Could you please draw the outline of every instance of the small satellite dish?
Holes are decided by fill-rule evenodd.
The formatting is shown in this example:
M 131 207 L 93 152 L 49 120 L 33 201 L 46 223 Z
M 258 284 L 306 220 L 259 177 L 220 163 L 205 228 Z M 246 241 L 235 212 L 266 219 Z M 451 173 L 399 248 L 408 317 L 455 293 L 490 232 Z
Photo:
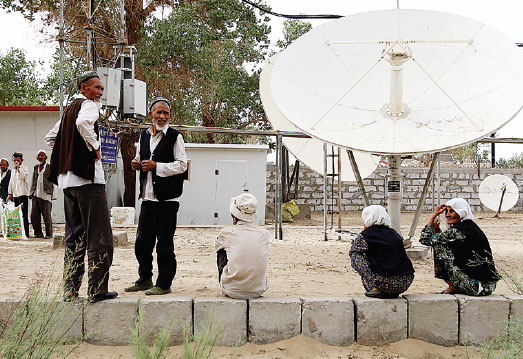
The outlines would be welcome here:
M 478 190 L 480 200 L 485 206 L 492 210 L 497 212 L 496 216 L 499 216 L 499 212 L 503 211 L 507 211 L 517 204 L 519 197 L 519 191 L 517 186 L 508 176 L 496 174 L 495 175 L 491 175 L 485 178 L 481 183 Z
M 494 29 L 474 20 L 456 15 L 425 10 L 384 10 L 351 15 L 316 27 L 296 40 L 280 54 L 274 63 L 270 81 L 270 93 L 277 107 L 286 118 L 307 134 L 333 144 L 371 153 L 390 155 L 414 154 L 446 150 L 472 142 L 491 134 L 515 117 L 522 108 L 523 100 L 514 94 L 523 94 L 523 54 L 515 43 Z
M 274 61 L 278 58 L 279 54 L 274 54 L 266 63 L 260 75 L 260 94 L 264 108 L 270 122 L 275 130 L 290 131 L 300 131 L 300 129 L 293 125 L 281 112 L 276 105 L 270 91 L 270 82 Z M 314 138 L 299 138 L 285 137 L 283 142 L 287 149 L 301 162 L 317 173 L 323 173 L 324 159 L 323 146 L 323 142 Z M 380 156 L 376 156 L 366 153 L 355 151 L 353 153 L 362 179 L 372 174 L 377 167 L 380 161 Z M 356 181 L 356 179 L 346 150 L 341 151 L 341 181 Z M 331 161 L 328 161 L 328 173 L 333 173 Z

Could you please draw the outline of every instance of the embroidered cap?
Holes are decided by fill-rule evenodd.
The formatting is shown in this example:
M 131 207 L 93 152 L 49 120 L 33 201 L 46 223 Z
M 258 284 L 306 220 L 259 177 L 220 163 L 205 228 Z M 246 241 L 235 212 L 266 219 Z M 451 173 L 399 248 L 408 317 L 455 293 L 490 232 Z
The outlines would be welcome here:
M 171 107 L 171 104 L 169 100 L 163 97 L 159 96 L 157 96 L 152 99 L 149 105 L 149 112 L 152 112 L 152 109 L 155 103 L 156 104 L 158 102 L 165 102 L 169 108 L 170 111 Z
M 81 84 L 84 83 L 92 78 L 99 78 L 99 75 L 94 71 L 89 71 L 82 73 L 77 79 L 77 87 L 79 91 L 81 88 Z

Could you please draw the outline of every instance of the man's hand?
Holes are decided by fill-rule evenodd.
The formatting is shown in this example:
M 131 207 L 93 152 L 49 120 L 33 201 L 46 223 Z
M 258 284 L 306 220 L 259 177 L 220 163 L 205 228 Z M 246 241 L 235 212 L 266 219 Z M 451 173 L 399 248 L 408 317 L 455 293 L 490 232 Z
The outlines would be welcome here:
M 151 160 L 145 160 L 141 162 L 141 168 L 144 172 L 153 171 L 156 167 L 156 162 L 155 162 Z
M 141 166 L 140 161 L 136 158 L 131 161 L 131 163 L 132 169 L 136 170 L 140 170 Z
M 101 158 L 101 146 L 96 150 L 95 151 L 95 162 L 99 161 Z
M 34 195 L 30 195 L 29 198 L 29 199 L 33 199 L 34 197 Z
M 11 194 L 9 194 L 6 199 L 6 203 L 12 201 L 13 197 Z

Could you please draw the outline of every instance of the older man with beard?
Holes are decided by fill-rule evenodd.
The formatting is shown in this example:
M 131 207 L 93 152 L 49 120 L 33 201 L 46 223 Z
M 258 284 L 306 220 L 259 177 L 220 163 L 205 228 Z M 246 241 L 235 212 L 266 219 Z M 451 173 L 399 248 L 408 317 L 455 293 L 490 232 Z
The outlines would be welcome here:
M 140 181 L 140 197 L 143 201 L 141 205 L 135 248 L 135 254 L 139 264 L 138 272 L 139 278 L 132 286 L 125 288 L 125 292 L 135 292 L 145 290 L 145 295 L 160 295 L 170 293 L 177 266 L 173 240 L 176 227 L 179 204 L 178 200 L 183 190 L 183 182 L 186 177 L 187 161 L 183 138 L 179 132 L 169 127 L 167 123 L 171 118 L 171 104 L 166 98 L 157 97 L 151 101 L 149 116 L 153 124 L 141 134 L 136 158 L 131 163 L 133 169 L 139 171 Z M 156 244 L 158 275 L 155 286 L 152 281 L 153 257 L 152 253 Z
M 51 155 L 49 180 L 63 190 L 66 227 L 65 238 L 64 275 L 64 301 L 74 300 L 78 295 L 84 272 L 84 258 L 87 249 L 88 259 L 88 298 L 91 303 L 118 297 L 118 292 L 108 292 L 109 269 L 113 258 L 113 238 L 106 196 L 104 173 L 101 161 L 101 146 L 99 137 L 97 120 L 101 106 L 100 99 L 103 94 L 104 87 L 96 72 L 86 72 L 78 78 L 77 85 L 80 95 L 66 108 L 62 117 L 45 137 L 45 141 L 53 150 Z
M 54 195 L 54 184 L 48 180 L 50 166 L 47 162 L 47 152 L 44 150 L 39 150 L 36 157 L 39 164 L 34 166 L 32 182 L 29 199 L 33 200 L 32 201 L 31 222 L 32 224 L 35 238 L 41 238 L 43 237 L 47 239 L 52 238 L 53 234 L 52 221 L 52 202 Z M 44 237 L 41 224 L 41 219 L 43 216 L 45 227 L 45 237 Z

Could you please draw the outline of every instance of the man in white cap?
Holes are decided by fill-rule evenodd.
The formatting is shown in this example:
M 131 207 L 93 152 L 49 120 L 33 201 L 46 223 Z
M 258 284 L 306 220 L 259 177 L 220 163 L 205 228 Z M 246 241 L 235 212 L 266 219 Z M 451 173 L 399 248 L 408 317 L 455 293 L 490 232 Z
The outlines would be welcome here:
M 47 152 L 44 150 L 39 150 L 36 157 L 39 164 L 35 165 L 34 168 L 31 188 L 29 197 L 32 201 L 31 221 L 33 228 L 35 238 L 52 238 L 53 234 L 52 223 L 52 203 L 54 188 L 54 184 L 48 180 L 50 168 L 50 164 L 46 163 L 47 159 Z M 43 235 L 41 223 L 41 219 L 43 216 L 45 227 L 45 237 Z
M 243 193 L 231 199 L 230 210 L 234 226 L 222 229 L 216 239 L 215 244 L 220 285 L 224 296 L 240 299 L 250 299 L 260 297 L 268 288 L 267 272 L 270 236 L 269 232 L 264 228 L 256 226 L 252 223 L 256 218 L 257 199 L 251 194 Z
M 8 194 L 8 188 L 10 180 L 11 174 L 11 170 L 9 170 L 9 162 L 7 158 L 1 158 L 0 161 L 0 195 L 1 199 L 5 202 L 7 198 Z
M 14 167 L 12 171 L 8 189 L 8 196 L 6 200 L 8 202 L 12 200 L 15 204 L 16 207 L 22 205 L 24 229 L 26 237 L 29 238 L 28 202 L 30 186 L 29 169 L 23 164 L 23 154 L 19 152 L 15 152 L 12 157 L 14 165 Z

